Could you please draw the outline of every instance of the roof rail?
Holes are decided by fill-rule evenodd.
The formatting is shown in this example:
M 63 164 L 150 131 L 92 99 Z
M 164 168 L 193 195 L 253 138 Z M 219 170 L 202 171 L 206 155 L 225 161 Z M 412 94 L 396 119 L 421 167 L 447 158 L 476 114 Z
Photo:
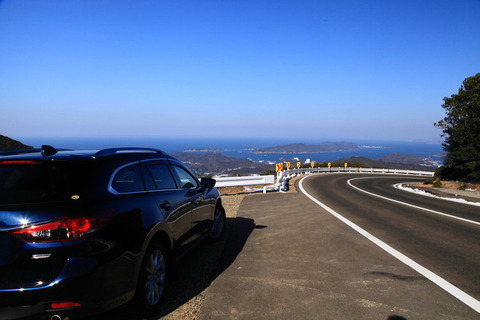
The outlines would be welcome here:
M 96 158 L 117 154 L 120 153 L 157 153 L 164 154 L 166 153 L 162 151 L 157 149 L 152 148 L 130 147 L 124 147 L 120 148 L 110 148 L 101 150 L 97 152 L 91 157 Z

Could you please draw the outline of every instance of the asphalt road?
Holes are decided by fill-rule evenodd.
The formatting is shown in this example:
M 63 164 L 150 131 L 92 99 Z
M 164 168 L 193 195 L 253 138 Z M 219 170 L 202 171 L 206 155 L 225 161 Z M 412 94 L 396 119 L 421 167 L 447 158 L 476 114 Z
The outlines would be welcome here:
M 404 177 L 387 177 L 329 176 L 322 179 L 315 179 L 307 180 L 307 188 L 316 194 L 316 198 L 332 208 L 348 219 L 428 269 L 480 300 L 480 207 L 431 198 L 399 190 L 392 186 L 396 183 L 410 181 L 419 181 L 423 179 Z M 347 181 L 362 190 L 391 199 L 414 205 L 417 207 L 407 206 L 368 194 L 352 188 Z M 436 212 L 425 211 L 419 208 L 429 209 Z M 450 214 L 452 217 L 445 216 L 438 213 Z M 467 220 L 458 220 L 453 217 L 459 217 Z M 351 211 L 352 206 L 357 209 Z
M 200 319 L 480 319 L 480 314 L 447 290 L 433 282 L 430 277 L 416 271 L 375 244 L 304 195 L 292 193 L 249 196 L 243 200 L 226 245 L 217 276 L 207 290 L 200 314 Z M 390 201 L 355 189 L 347 183 L 351 178 L 351 184 L 369 192 L 474 221 L 480 221 L 480 212 L 478 208 L 423 197 L 394 189 L 391 184 L 413 180 L 407 177 L 385 177 L 368 175 L 363 179 L 361 175 L 326 174 L 309 177 L 301 183 L 305 190 L 328 208 L 400 252 L 444 281 L 454 286 L 478 303 L 480 296 L 480 225 Z

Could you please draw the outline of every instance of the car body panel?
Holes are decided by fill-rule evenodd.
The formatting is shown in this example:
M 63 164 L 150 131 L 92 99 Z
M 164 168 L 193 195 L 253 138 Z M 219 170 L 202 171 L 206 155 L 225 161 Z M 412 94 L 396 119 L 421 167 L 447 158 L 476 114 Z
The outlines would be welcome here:
M 219 192 L 214 188 L 204 188 L 191 171 L 176 159 L 161 152 L 117 149 L 99 151 L 59 151 L 54 154 L 22 153 L 0 156 L 0 169 L 8 167 L 13 170 L 0 170 L 0 210 L 0 313 L 4 319 L 15 319 L 34 314 L 56 314 L 72 317 L 94 313 L 110 309 L 126 302 L 134 296 L 145 252 L 153 239 L 161 239 L 171 257 L 171 262 L 176 261 L 208 235 L 212 227 L 215 208 L 220 202 Z M 15 189 L 9 189 L 16 183 L 19 191 L 22 180 L 25 185 L 31 185 L 35 201 L 29 202 Z M 53 310 L 50 302 L 72 301 L 82 306 Z M 66 222 L 77 218 L 79 222 L 90 221 L 87 233 L 83 234 L 82 225 L 74 227 Z M 54 231 L 36 231 L 55 222 L 60 221 Z M 37 241 L 29 239 L 44 235 L 48 238 Z M 162 165 L 161 170 L 148 168 L 153 165 Z M 37 172 L 37 177 L 22 171 L 26 167 L 28 172 Z M 92 227 L 98 220 L 100 224 L 97 230 Z M 13 175 L 17 164 L 20 174 Z M 82 168 L 77 173 L 72 168 Z M 8 191 L 14 197 L 6 196 Z M 69 181 L 76 181 L 72 186 Z

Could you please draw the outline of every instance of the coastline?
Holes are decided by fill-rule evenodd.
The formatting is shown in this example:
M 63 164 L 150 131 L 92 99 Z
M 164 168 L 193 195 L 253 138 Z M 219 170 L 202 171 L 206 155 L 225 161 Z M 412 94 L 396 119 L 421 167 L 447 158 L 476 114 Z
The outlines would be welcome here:
M 284 145 L 293 141 L 302 141 L 309 144 L 315 144 L 322 140 L 282 138 L 244 138 L 202 138 L 198 137 L 186 138 L 162 137 L 52 137 L 12 137 L 25 144 L 39 147 L 43 144 L 51 145 L 57 148 L 93 150 L 116 147 L 123 147 L 133 146 L 155 148 L 170 153 L 182 152 L 197 153 L 216 152 L 229 157 L 246 158 L 256 162 L 277 162 L 289 159 L 285 158 L 299 158 L 301 162 L 308 160 L 317 162 L 326 161 L 335 161 L 339 159 L 350 157 L 362 157 L 374 159 L 393 153 L 405 154 L 420 157 L 431 158 L 442 163 L 441 155 L 443 151 L 440 143 L 401 141 L 375 141 L 350 139 L 360 147 L 353 149 L 343 149 L 327 150 L 320 152 L 300 149 L 293 152 L 277 152 L 270 150 L 258 150 Z

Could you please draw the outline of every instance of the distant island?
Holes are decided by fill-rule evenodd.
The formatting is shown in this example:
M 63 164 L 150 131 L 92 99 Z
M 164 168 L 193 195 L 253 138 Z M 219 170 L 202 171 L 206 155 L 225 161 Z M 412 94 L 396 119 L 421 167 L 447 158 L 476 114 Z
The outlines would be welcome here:
M 226 149 L 216 148 L 209 148 L 205 147 L 207 148 L 199 148 L 185 149 L 183 152 L 202 152 L 216 152 L 223 151 Z
M 359 147 L 356 143 L 344 142 L 325 142 L 318 144 L 310 144 L 298 143 L 261 148 L 252 149 L 252 153 L 260 154 L 265 153 L 295 154 L 310 153 L 326 153 L 344 151 L 356 151 Z
M 383 149 L 392 148 L 389 146 L 375 146 L 363 145 L 359 145 L 358 148 L 369 149 Z

